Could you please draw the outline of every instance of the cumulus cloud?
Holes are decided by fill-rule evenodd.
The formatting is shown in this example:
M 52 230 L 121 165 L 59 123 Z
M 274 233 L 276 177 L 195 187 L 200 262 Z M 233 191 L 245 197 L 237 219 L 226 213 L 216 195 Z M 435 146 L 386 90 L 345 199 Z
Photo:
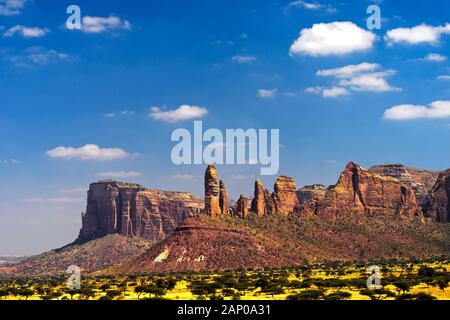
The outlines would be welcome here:
M 277 95 L 278 91 L 278 89 L 274 88 L 276 89 L 259 89 L 257 92 L 258 97 L 265 99 L 268 99 L 273 98 Z
M 4 61 L 9 62 L 18 67 L 31 67 L 34 65 L 45 65 L 50 63 L 59 61 L 68 60 L 71 58 L 68 54 L 54 50 L 49 50 L 39 46 L 31 47 L 24 50 L 19 54 L 6 56 L 3 59 Z
M 310 28 L 301 30 L 299 38 L 293 43 L 290 49 L 290 55 L 296 55 L 324 56 L 333 55 L 343 55 L 361 51 L 365 51 L 372 48 L 376 38 L 374 34 L 359 27 L 351 22 L 334 22 L 330 23 L 323 23 L 315 24 Z
M 324 97 L 329 98 L 333 98 L 341 96 L 350 94 L 349 90 L 345 89 L 347 88 L 337 87 L 331 87 L 333 88 L 325 89 L 324 89 L 322 93 Z
M 20 25 L 16 25 L 16 26 L 10 28 L 3 33 L 3 37 L 12 37 L 17 34 L 18 34 L 24 38 L 39 38 L 45 36 L 48 32 L 49 34 L 50 30 L 46 28 L 34 27 L 28 27 Z
M 330 88 L 320 87 L 322 86 L 317 86 L 315 87 L 310 87 L 305 89 L 306 94 L 307 93 L 316 94 L 320 94 L 325 98 L 336 98 L 342 96 L 349 95 L 350 93 L 351 92 L 347 89 L 342 87 L 334 86 Z
M 116 148 L 100 148 L 99 146 L 92 144 L 88 144 L 84 146 L 77 148 L 60 146 L 46 152 L 46 155 L 52 158 L 68 160 L 99 161 L 103 161 L 118 160 L 126 158 L 132 156 L 122 149 Z
M 241 55 L 236 55 L 232 57 L 233 62 L 235 62 L 239 64 L 242 64 L 256 61 L 256 57 L 255 56 Z
M 349 79 L 345 79 L 340 81 L 340 85 L 344 86 L 349 87 L 354 91 L 367 92 L 382 92 L 397 91 L 401 91 L 401 89 L 396 87 L 391 86 L 386 79 L 386 78 L 395 74 L 396 72 L 393 70 L 386 70 L 388 71 L 369 73 L 358 75 Z
M 97 17 L 87 16 L 83 17 L 82 22 L 82 30 L 86 33 L 100 33 L 109 31 L 114 30 L 125 30 L 129 31 L 133 29 L 129 21 L 124 20 L 119 17 L 112 15 L 108 17 Z
M 0 0 L 0 16 L 11 16 L 20 15 L 22 10 L 25 6 L 28 1 L 29 0 Z
M 320 86 L 317 86 L 313 87 L 309 87 L 304 90 L 306 93 L 321 94 L 324 89 L 324 88 Z
M 404 120 L 427 119 L 431 119 L 450 118 L 450 101 L 434 101 L 429 106 L 417 105 L 411 105 L 409 104 L 393 106 L 385 111 L 383 118 L 387 120 Z
M 159 120 L 171 123 L 175 123 L 175 122 L 193 119 L 200 118 L 208 114 L 208 110 L 204 108 L 198 106 L 182 105 L 178 109 L 166 111 L 161 110 L 159 107 L 152 107 L 149 116 L 150 117 L 156 120 Z
M 339 78 L 348 78 L 360 73 L 365 72 L 372 71 L 380 67 L 380 65 L 378 64 L 364 62 L 360 64 L 356 65 L 349 65 L 342 67 L 332 69 L 328 69 L 322 70 L 317 71 L 317 75 L 320 76 L 333 76 Z
M 395 70 L 390 69 L 376 72 L 376 70 L 381 68 L 380 64 L 375 64 L 366 62 L 356 65 L 350 65 L 339 68 L 320 70 L 316 74 L 323 77 L 327 76 L 334 77 L 339 80 L 338 84 L 339 86 L 348 88 L 354 91 L 365 92 L 377 92 L 400 91 L 401 89 L 390 85 L 387 80 L 387 78 L 395 74 Z
M 443 62 L 447 60 L 447 56 L 439 54 L 433 53 L 429 53 L 424 59 L 425 61 L 432 62 Z
M 103 172 L 97 173 L 97 177 L 98 176 L 106 178 L 127 178 L 143 176 L 141 172 L 133 171 L 110 171 L 108 172 Z
M 450 80 L 450 75 L 440 75 L 442 76 L 438 76 L 437 79 L 440 80 Z
M 385 37 L 385 41 L 390 45 L 397 44 L 409 44 L 413 45 L 420 44 L 437 44 L 441 41 L 441 36 L 445 34 L 450 34 L 450 24 L 448 23 L 444 26 L 431 26 L 426 24 L 422 24 L 411 28 L 399 28 L 393 29 L 388 31 Z

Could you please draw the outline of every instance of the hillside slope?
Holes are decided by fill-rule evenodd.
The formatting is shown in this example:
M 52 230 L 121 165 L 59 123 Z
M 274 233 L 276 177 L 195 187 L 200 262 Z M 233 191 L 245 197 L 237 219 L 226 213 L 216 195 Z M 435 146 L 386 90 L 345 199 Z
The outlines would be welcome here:
M 157 244 L 145 253 L 132 261 L 112 270 L 115 272 L 154 272 L 199 270 L 217 270 L 259 268 L 270 268 L 328 261 L 343 261 L 366 260 L 384 258 L 421 258 L 448 255 L 450 251 L 450 225 L 412 219 L 388 219 L 384 217 L 369 217 L 362 215 L 349 215 L 334 221 L 325 221 L 313 216 L 305 219 L 292 215 L 287 217 L 275 216 L 256 217 L 251 215 L 247 220 L 231 218 L 219 220 L 204 216 L 192 218 L 180 227 L 167 239 Z
M 48 252 L 29 258 L 22 262 L 4 268 L 4 272 L 9 275 L 30 276 L 40 276 L 60 274 L 64 274 L 69 266 L 74 265 L 78 266 L 85 272 L 90 272 L 110 267 L 114 265 L 121 264 L 133 259 L 140 255 L 150 248 L 153 242 L 143 239 L 127 237 L 119 235 L 108 235 L 103 238 L 94 240 L 81 245 L 72 244 L 60 249 Z M 2 274 L 0 269 L 0 275 Z

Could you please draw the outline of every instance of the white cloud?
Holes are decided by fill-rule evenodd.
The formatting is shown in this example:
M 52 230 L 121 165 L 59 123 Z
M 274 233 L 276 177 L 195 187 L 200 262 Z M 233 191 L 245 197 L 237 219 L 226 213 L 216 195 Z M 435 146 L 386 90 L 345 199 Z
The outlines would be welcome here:
M 45 36 L 48 32 L 49 34 L 50 30 L 46 28 L 34 27 L 28 27 L 20 25 L 16 25 L 16 26 L 10 28 L 3 33 L 3 37 L 12 37 L 16 34 L 18 34 L 24 38 L 39 38 Z
M 438 76 L 437 79 L 440 80 L 450 80 L 450 75 L 440 75 L 442 76 Z
M 385 37 L 385 41 L 390 45 L 397 44 L 409 44 L 413 45 L 418 44 L 439 44 L 442 34 L 450 34 L 450 24 L 447 23 L 445 26 L 431 26 L 426 24 L 422 24 L 411 28 L 399 28 L 393 29 L 388 31 Z
M 313 10 L 318 10 L 324 7 L 324 6 L 317 2 L 307 2 L 302 0 L 298 0 L 290 3 L 289 2 L 289 6 L 296 7 L 302 7 L 306 9 Z
M 268 99 L 273 98 L 277 95 L 278 89 L 274 88 L 276 89 L 259 89 L 257 92 L 258 97 L 265 99 Z
M 82 30 L 87 33 L 100 33 L 109 31 L 114 30 L 126 30 L 128 31 L 133 29 L 129 21 L 124 20 L 119 17 L 112 15 L 106 18 L 104 17 L 97 17 L 87 16 L 83 17 L 82 22 Z
M 175 123 L 175 122 L 193 119 L 200 118 L 208 114 L 208 110 L 197 106 L 183 105 L 177 109 L 168 111 L 162 111 L 159 107 L 152 107 L 149 116 L 150 117 L 156 120 L 159 120 L 171 123 Z
M 320 76 L 333 76 L 339 78 L 348 78 L 360 73 L 365 72 L 372 71 L 380 67 L 379 64 L 369 63 L 365 62 L 357 65 L 349 65 L 342 67 L 332 69 L 328 69 L 322 70 L 317 71 L 317 75 Z
M 20 15 L 22 10 L 25 6 L 28 1 L 29 0 L 0 0 L 0 16 L 11 16 Z
M 256 57 L 255 56 L 237 55 L 232 57 L 233 62 L 235 62 L 239 64 L 247 63 L 256 61 Z
M 7 56 L 3 58 L 5 61 L 9 62 L 18 67 L 31 67 L 34 65 L 45 65 L 49 63 L 58 61 L 67 60 L 71 58 L 68 54 L 54 50 L 48 50 L 42 47 L 37 46 L 24 49 L 20 54 L 16 55 Z
M 372 48 L 376 38 L 374 34 L 359 27 L 351 22 L 334 22 L 330 23 L 324 23 L 314 24 L 312 28 L 300 30 L 300 36 L 292 45 L 290 49 L 290 55 L 296 55 L 324 56 L 333 55 L 343 55 L 360 51 L 365 51 Z
M 128 110 L 124 110 L 122 111 L 116 112 L 112 112 L 103 114 L 104 117 L 111 118 L 118 116 L 134 115 L 135 112 L 133 111 Z
M 350 93 L 346 88 L 338 87 L 331 87 L 333 88 L 325 89 L 322 91 L 323 97 L 330 98 L 335 98 L 341 96 L 350 94 Z
M 305 89 L 306 94 L 307 93 L 316 94 L 320 94 L 325 98 L 336 98 L 342 96 L 351 94 L 349 90 L 345 88 L 336 86 L 330 88 L 320 87 L 322 86 L 317 86 L 315 87 L 310 87 Z
M 304 90 L 307 93 L 318 94 L 323 93 L 321 92 L 325 89 L 324 88 L 320 86 L 315 86 L 317 87 L 309 87 Z
M 393 76 L 396 72 L 393 70 L 386 70 L 388 71 L 362 74 L 349 79 L 345 79 L 340 81 L 340 85 L 344 86 L 349 87 L 354 91 L 365 92 L 382 92 L 397 91 L 401 91 L 401 88 L 393 87 L 387 82 L 386 77 Z
M 125 178 L 138 177 L 142 176 L 142 173 L 141 172 L 133 171 L 112 171 L 108 172 L 103 172 L 97 173 L 97 177 L 98 176 L 106 178 Z
M 424 59 L 425 61 L 432 62 L 443 62 L 447 60 L 447 56 L 439 54 L 433 53 L 429 53 Z
M 354 91 L 363 92 L 378 92 L 399 91 L 402 89 L 391 86 L 386 79 L 396 73 L 396 71 L 391 69 L 383 71 L 375 72 L 375 70 L 381 67 L 379 64 L 374 64 L 365 62 L 357 65 L 350 65 L 338 68 L 332 69 L 319 70 L 317 73 L 318 76 L 331 76 L 339 79 L 338 85 L 341 87 L 347 87 Z
M 387 120 L 406 120 L 425 119 L 429 119 L 450 118 L 450 101 L 435 101 L 428 106 L 416 105 L 409 105 L 409 104 L 393 106 L 385 111 L 383 118 Z
M 46 155 L 52 158 L 62 159 L 67 160 L 73 160 L 71 159 L 87 161 L 93 160 L 100 161 L 119 160 L 132 156 L 124 150 L 117 148 L 100 148 L 98 145 L 88 144 L 84 146 L 79 148 L 67 147 L 60 146 L 46 152 Z
M 337 10 L 333 7 L 330 5 L 324 5 L 318 2 L 312 2 L 301 0 L 295 0 L 297 1 L 290 2 L 288 6 L 289 7 L 298 7 L 303 8 L 309 10 L 317 10 L 326 9 L 327 12 L 331 13 L 335 13 Z

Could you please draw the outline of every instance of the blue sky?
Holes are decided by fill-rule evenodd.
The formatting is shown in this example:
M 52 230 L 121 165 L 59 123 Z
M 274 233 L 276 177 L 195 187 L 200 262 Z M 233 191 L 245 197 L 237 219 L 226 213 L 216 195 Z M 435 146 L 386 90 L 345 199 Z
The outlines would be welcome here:
M 399 163 L 430 169 L 449 168 L 450 104 L 449 62 L 450 27 L 448 17 L 450 3 L 444 0 L 428 1 L 352 1 L 124 1 L 102 1 L 0 0 L 0 194 L 0 254 L 32 254 L 63 245 L 75 239 L 81 224 L 80 213 L 85 209 L 85 192 L 90 182 L 110 176 L 154 188 L 187 191 L 202 195 L 202 177 L 205 166 L 174 166 L 170 159 L 172 131 L 177 128 L 193 128 L 193 120 L 202 120 L 205 128 L 280 128 L 280 174 L 293 176 L 299 186 L 315 183 L 334 184 L 346 163 L 351 160 L 367 167 L 381 163 Z M 219 172 L 235 199 L 240 193 L 251 194 L 254 179 L 259 178 L 259 166 L 219 166 Z M 66 9 L 69 4 L 79 4 L 83 20 L 82 30 L 65 29 Z M 368 30 L 366 8 L 373 3 L 380 5 L 383 19 L 381 30 Z M 267 187 L 271 188 L 276 177 L 262 177 Z M 177 108 L 188 105 L 188 116 Z

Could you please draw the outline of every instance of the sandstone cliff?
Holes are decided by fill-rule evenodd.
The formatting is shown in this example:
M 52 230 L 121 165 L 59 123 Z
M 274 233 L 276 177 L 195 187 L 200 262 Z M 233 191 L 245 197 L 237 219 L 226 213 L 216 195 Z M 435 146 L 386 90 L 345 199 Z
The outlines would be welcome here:
M 295 182 L 293 178 L 284 176 L 280 176 L 277 180 L 274 186 L 274 191 L 271 196 L 272 200 L 268 206 L 268 213 L 272 214 L 276 214 L 287 215 L 299 211 L 299 202 L 296 194 L 297 190 Z
M 450 222 L 450 169 L 440 174 L 428 197 L 426 202 L 424 205 L 424 212 L 425 216 L 432 218 L 436 221 L 441 222 Z
M 297 196 L 300 204 L 301 212 L 305 215 L 315 214 L 319 202 L 322 201 L 325 196 L 327 188 L 323 185 L 317 185 L 306 186 L 302 188 L 297 191 Z
M 411 168 L 401 164 L 387 164 L 383 165 L 377 165 L 370 168 L 369 171 L 385 176 L 389 176 L 397 179 L 404 184 L 411 187 L 414 191 L 416 196 L 417 203 L 420 205 L 424 204 L 427 198 L 428 194 L 435 184 L 440 173 L 439 171 L 435 171 Z
M 389 177 L 379 175 L 371 172 L 351 162 L 350 162 L 340 176 L 338 183 L 327 190 L 323 199 L 318 202 L 317 211 L 317 215 L 329 218 L 334 218 L 343 213 L 365 213 L 369 215 L 380 215 L 413 216 L 419 212 L 419 208 L 417 205 L 414 192 L 411 187 L 405 185 L 396 179 Z
M 177 225 L 193 214 L 199 213 L 203 206 L 203 201 L 188 193 L 178 192 L 171 192 L 147 189 L 137 184 L 130 184 L 113 181 L 102 181 L 89 185 L 86 213 L 82 215 L 82 227 L 76 243 L 82 243 L 111 234 L 118 234 L 126 236 L 140 237 L 151 240 L 161 240 L 173 232 Z

